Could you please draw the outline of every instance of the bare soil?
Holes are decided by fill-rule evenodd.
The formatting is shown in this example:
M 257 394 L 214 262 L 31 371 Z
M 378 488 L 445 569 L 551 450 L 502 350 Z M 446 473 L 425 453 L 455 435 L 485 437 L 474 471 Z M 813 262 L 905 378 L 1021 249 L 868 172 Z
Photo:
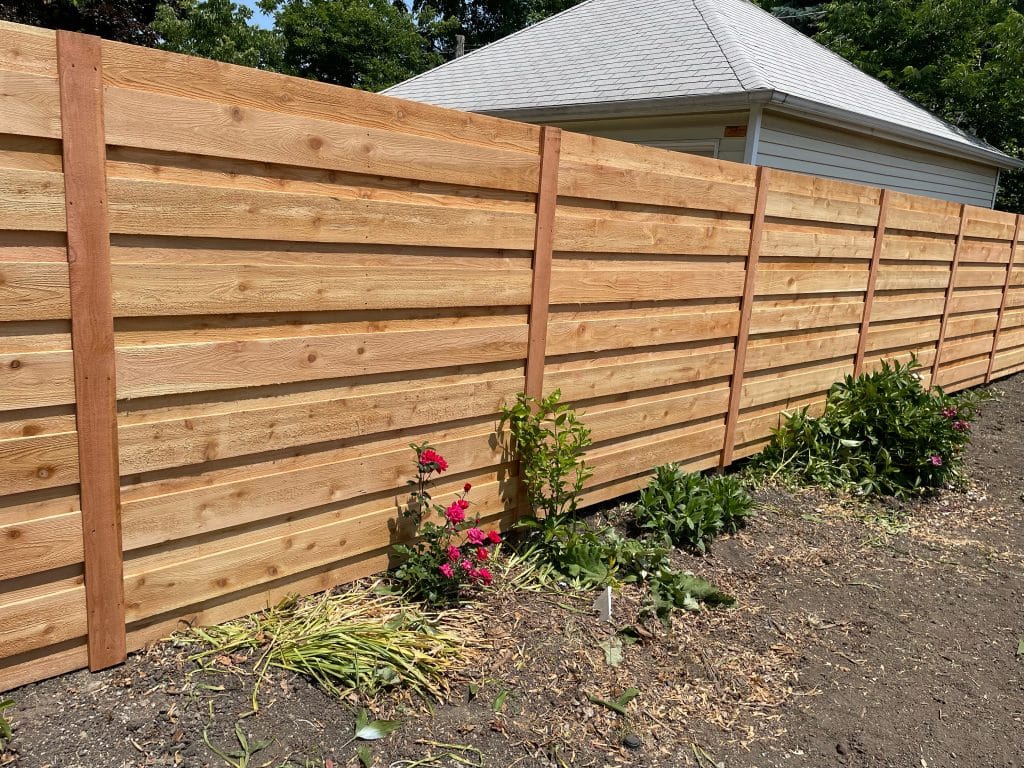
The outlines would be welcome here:
M 678 616 L 670 631 L 637 621 L 641 593 L 627 587 L 615 597 L 612 624 L 598 622 L 589 595 L 492 591 L 476 609 L 484 618 L 480 652 L 453 688 L 453 700 L 429 707 L 396 693 L 372 702 L 373 714 L 402 720 L 400 731 L 373 745 L 376 766 L 678 766 L 992 768 L 1024 768 L 1024 659 L 1016 654 L 1024 633 L 1024 379 L 1023 374 L 995 385 L 1005 396 L 987 405 L 977 424 L 970 459 L 973 487 L 907 505 L 845 501 L 814 493 L 769 489 L 758 491 L 759 515 L 740 535 L 719 542 L 706 559 L 678 554 L 679 563 L 736 594 L 737 608 Z M 251 713 L 251 664 L 242 657 L 221 659 L 216 671 L 197 672 L 187 655 L 196 649 L 169 642 L 132 656 L 124 666 L 99 674 L 75 673 L 13 691 L 16 739 L 0 763 L 35 768 L 150 766 L 354 766 L 352 702 L 333 701 L 302 679 L 278 673 L 263 686 L 259 713 Z M 237 749 L 236 724 L 252 739 L 274 739 L 247 763 L 225 761 L 206 742 L 228 752 Z M 618 665 L 610 665 L 602 645 L 628 625 L 639 629 Z M 595 700 L 611 700 L 633 686 L 640 690 L 623 717 Z

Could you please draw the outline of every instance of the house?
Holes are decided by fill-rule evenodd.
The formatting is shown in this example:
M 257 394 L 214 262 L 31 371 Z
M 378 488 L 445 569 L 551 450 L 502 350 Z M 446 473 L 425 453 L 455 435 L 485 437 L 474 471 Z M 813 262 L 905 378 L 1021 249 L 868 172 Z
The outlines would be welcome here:
M 1024 164 L 931 114 L 747 0 L 588 0 L 568 10 L 384 91 L 397 97 L 676 150 L 856 182 L 992 208 L 1000 171 Z

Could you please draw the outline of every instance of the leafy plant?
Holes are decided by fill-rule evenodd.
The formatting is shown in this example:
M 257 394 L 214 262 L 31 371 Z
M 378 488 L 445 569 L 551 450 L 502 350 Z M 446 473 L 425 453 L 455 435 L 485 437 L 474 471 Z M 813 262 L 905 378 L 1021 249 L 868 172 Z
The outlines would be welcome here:
M 687 473 L 674 463 L 657 467 L 653 477 L 634 506 L 633 511 L 637 523 L 642 530 L 673 545 L 705 553 L 713 539 L 721 533 L 735 533 L 752 513 L 753 501 L 736 476 L 728 475 L 705 476 L 695 473 Z
M 403 511 L 404 516 L 414 521 L 417 529 L 417 538 L 414 542 L 394 546 L 394 550 L 404 560 L 394 575 L 410 596 L 432 604 L 456 602 L 463 586 L 491 584 L 494 576 L 485 564 L 490 558 L 490 547 L 501 542 L 500 534 L 494 531 L 486 534 L 479 526 L 479 517 L 469 520 L 467 513 L 470 504 L 466 498 L 472 484 L 466 483 L 461 494 L 447 507 L 433 502 L 429 490 L 433 477 L 448 470 L 447 461 L 425 443 L 411 446 L 416 454 L 416 479 L 409 481 L 412 490 L 410 502 Z M 436 522 L 428 517 L 433 512 L 441 522 Z
M 822 416 L 815 418 L 804 408 L 786 415 L 785 423 L 773 432 L 772 442 L 751 461 L 751 471 L 758 476 L 787 476 L 801 482 L 866 495 L 914 496 L 961 481 L 963 470 L 963 453 L 970 440 L 971 420 L 986 395 L 978 391 L 968 391 L 956 396 L 947 395 L 939 386 L 925 391 L 916 372 L 919 367 L 916 358 L 907 363 L 885 361 L 880 369 L 855 378 L 849 375 L 830 389 Z
M 530 522 L 534 535 L 528 539 L 524 559 L 533 560 L 557 572 L 577 588 L 593 588 L 611 584 L 637 583 L 649 585 L 650 597 L 644 611 L 646 615 L 659 618 L 666 626 L 675 610 L 697 610 L 702 603 L 712 606 L 733 605 L 733 598 L 699 577 L 674 569 L 669 558 L 669 548 L 651 540 L 643 540 L 622 536 L 611 525 L 595 529 L 586 525 L 571 527 L 564 524 L 564 518 L 554 517 Z
M 561 391 L 557 390 L 539 400 L 520 393 L 514 404 L 503 408 L 501 414 L 501 427 L 509 432 L 509 447 L 513 455 L 520 463 L 521 473 L 526 489 L 528 503 L 533 514 L 570 519 L 577 509 L 584 485 L 592 474 L 583 457 L 583 453 L 591 443 L 590 430 L 581 422 L 572 408 L 561 401 Z

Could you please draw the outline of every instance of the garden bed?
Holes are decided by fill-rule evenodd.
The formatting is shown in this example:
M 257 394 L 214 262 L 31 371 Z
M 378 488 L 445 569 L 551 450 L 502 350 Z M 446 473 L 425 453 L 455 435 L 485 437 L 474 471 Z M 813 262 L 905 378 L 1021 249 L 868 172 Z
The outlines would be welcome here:
M 402 721 L 397 733 L 372 745 L 376 765 L 591 766 L 923 766 L 1019 766 L 1024 717 L 1024 659 L 1015 655 L 1024 633 L 1024 524 L 1021 495 L 1024 491 L 1024 375 L 997 384 L 1007 395 L 985 406 L 969 456 L 974 488 L 908 504 L 853 504 L 820 494 L 772 489 L 757 492 L 758 515 L 739 536 L 717 540 L 708 559 L 675 553 L 676 564 L 707 577 L 737 597 L 737 608 L 677 615 L 668 634 L 656 622 L 627 637 L 616 665 L 615 631 L 637 624 L 640 593 L 628 585 L 615 599 L 612 624 L 600 623 L 590 605 L 594 596 L 499 590 L 485 592 L 471 624 L 481 642 L 466 673 L 452 679 L 452 700 L 429 711 L 418 701 L 394 693 L 373 703 L 373 715 Z M 248 765 L 318 766 L 354 764 L 353 713 L 294 675 L 274 671 L 261 687 L 259 713 L 251 714 L 252 663 L 240 654 L 216 659 L 217 672 L 194 673 L 189 648 L 165 642 L 130 658 L 125 666 L 99 674 L 75 673 L 13 691 L 16 754 L 5 759 L 23 767 L 227 766 L 207 745 L 237 750 L 236 723 L 253 740 L 274 739 Z M 596 700 L 612 701 L 632 687 L 639 691 L 622 716 Z M 627 734 L 640 737 L 638 750 L 622 746 Z

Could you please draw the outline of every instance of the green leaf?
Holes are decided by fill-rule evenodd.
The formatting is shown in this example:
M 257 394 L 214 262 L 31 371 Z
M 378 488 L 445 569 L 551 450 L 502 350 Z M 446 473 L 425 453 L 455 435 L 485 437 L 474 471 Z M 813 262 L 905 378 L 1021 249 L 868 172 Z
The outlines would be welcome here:
M 400 721 L 382 720 L 374 720 L 356 729 L 354 737 L 361 740 L 370 741 L 382 739 L 397 730 L 401 725 Z
M 1024 657 L 1024 637 L 1019 641 L 1016 653 L 1016 657 Z
M 363 744 L 357 746 L 356 750 L 356 754 L 363 768 L 371 768 L 373 759 L 372 756 L 372 752 L 368 746 Z
M 498 694 L 493 703 L 492 708 L 493 712 L 497 713 L 501 711 L 509 694 L 509 689 L 502 689 Z

